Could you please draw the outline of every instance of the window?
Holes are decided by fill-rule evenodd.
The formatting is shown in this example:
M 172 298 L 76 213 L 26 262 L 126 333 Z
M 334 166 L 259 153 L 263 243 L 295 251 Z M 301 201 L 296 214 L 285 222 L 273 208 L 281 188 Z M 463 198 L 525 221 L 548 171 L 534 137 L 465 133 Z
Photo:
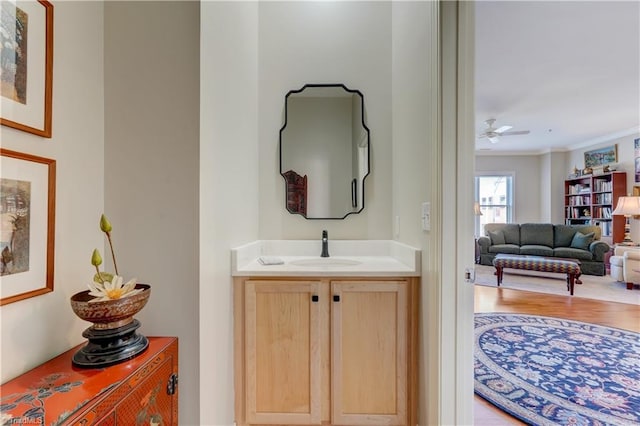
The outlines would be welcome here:
M 476 216 L 476 235 L 483 235 L 484 225 L 488 223 L 511 223 L 513 220 L 513 174 L 488 174 L 475 176 L 475 196 L 480 204 L 481 216 Z

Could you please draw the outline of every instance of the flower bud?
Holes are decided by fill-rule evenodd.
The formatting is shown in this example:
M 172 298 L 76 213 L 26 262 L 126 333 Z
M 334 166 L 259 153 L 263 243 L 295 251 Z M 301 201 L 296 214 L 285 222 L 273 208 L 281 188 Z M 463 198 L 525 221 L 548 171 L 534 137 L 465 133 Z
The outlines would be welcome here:
M 112 226 L 104 214 L 102 214 L 100 221 L 100 228 L 103 232 L 108 233 L 112 231 Z
M 98 266 L 102 264 L 102 259 L 98 249 L 94 249 L 91 259 L 91 264 L 95 266 Z

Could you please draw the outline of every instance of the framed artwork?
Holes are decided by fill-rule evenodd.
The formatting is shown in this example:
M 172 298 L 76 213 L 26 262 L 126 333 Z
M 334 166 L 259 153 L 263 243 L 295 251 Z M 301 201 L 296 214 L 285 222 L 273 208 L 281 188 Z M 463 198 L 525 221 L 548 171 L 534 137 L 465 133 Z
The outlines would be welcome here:
M 0 91 L 0 124 L 50 139 L 52 131 L 52 84 L 53 62 L 53 5 L 47 0 L 24 0 L 18 2 L 2 1 L 0 8 L 0 50 L 1 54 Z
M 634 153 L 635 153 L 634 157 L 635 169 L 635 183 L 640 182 L 640 138 L 638 138 L 634 140 Z
M 608 164 L 617 162 L 617 145 L 614 145 L 607 147 L 584 152 L 584 156 L 585 168 Z
M 17 152 L 0 148 L 0 306 L 53 291 L 55 219 L 55 194 L 56 164 L 55 160 Z

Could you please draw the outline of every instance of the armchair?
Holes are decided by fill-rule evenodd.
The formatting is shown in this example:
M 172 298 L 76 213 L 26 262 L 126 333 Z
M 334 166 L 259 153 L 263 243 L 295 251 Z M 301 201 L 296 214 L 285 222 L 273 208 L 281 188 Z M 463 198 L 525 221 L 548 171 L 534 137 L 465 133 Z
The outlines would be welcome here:
M 622 282 L 626 282 L 627 289 L 631 290 L 634 283 L 640 284 L 640 248 L 636 247 L 617 246 L 615 250 L 614 256 L 611 257 L 611 275 L 613 279 Z

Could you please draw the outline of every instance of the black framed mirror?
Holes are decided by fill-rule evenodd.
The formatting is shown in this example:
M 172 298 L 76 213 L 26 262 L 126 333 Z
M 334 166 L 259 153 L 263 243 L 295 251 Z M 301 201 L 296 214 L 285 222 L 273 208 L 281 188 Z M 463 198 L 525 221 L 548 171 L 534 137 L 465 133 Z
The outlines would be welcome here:
M 286 207 L 291 214 L 299 214 L 308 219 L 345 219 L 348 215 L 361 212 L 364 208 L 365 179 L 370 171 L 370 133 L 364 119 L 364 98 L 360 90 L 352 90 L 341 84 L 306 84 L 301 89 L 289 91 L 285 97 L 284 123 L 280 131 L 280 173 L 284 179 Z

